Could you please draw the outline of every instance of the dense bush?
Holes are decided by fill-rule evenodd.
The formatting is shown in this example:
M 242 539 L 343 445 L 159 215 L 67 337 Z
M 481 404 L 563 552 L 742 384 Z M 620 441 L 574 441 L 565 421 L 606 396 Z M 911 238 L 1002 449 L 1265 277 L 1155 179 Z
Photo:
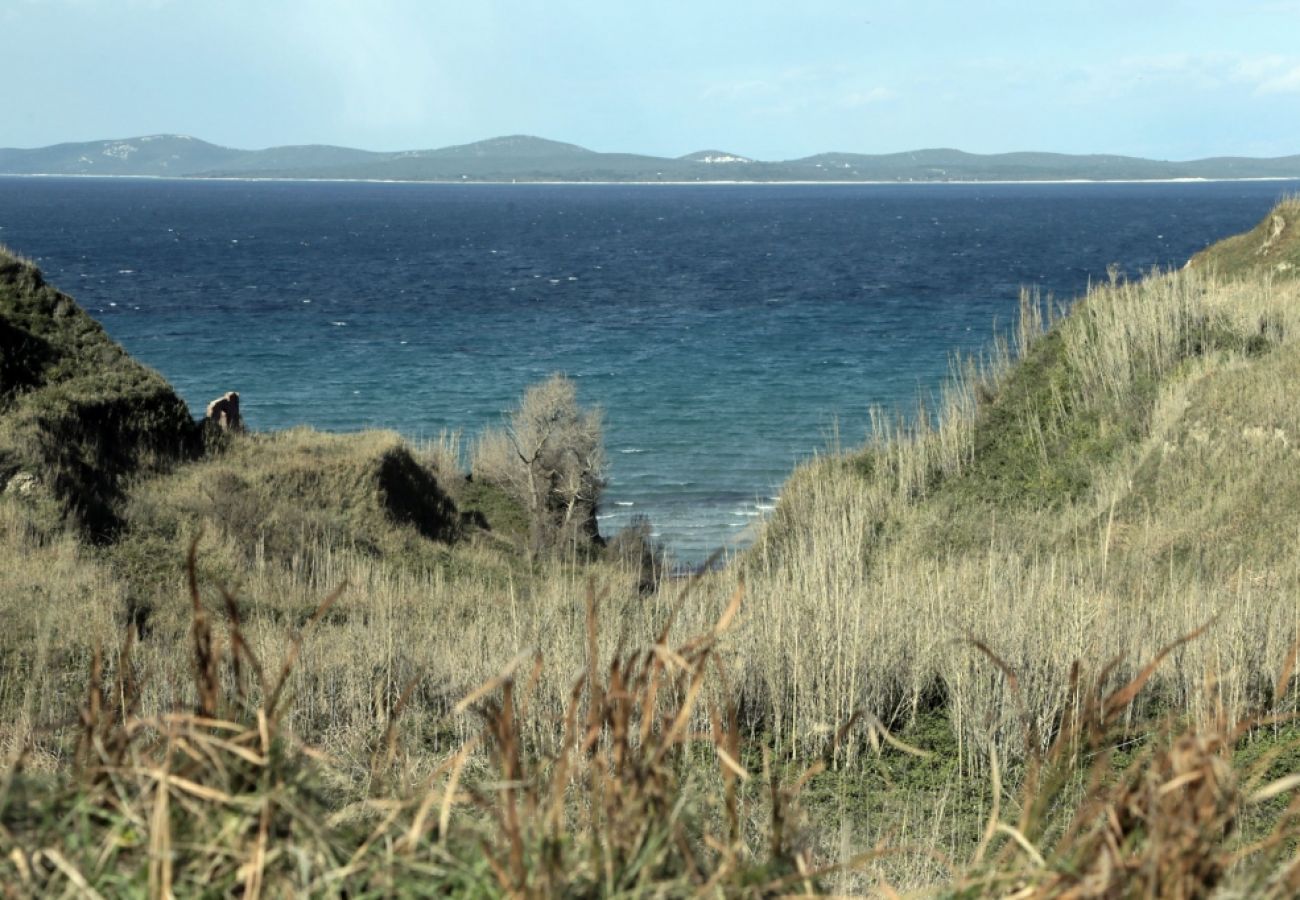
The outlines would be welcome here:
M 574 382 L 559 374 L 527 389 L 519 405 L 509 413 L 505 427 L 486 430 L 477 443 L 472 460 L 473 476 L 499 485 L 528 509 L 530 553 L 585 551 L 600 540 L 596 524 L 596 510 L 604 484 L 605 460 L 601 412 L 597 409 L 585 409 L 578 405 Z

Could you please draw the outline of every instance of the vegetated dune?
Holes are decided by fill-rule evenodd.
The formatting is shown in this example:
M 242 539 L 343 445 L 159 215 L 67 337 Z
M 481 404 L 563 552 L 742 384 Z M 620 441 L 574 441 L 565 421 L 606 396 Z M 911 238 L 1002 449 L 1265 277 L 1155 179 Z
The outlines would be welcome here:
M 130 358 L 71 298 L 46 284 L 37 268 L 0 247 L 0 482 L 48 500 L 47 524 L 63 521 L 76 526 L 93 539 L 106 539 L 118 525 L 115 508 L 122 498 L 124 481 L 136 472 L 168 466 L 196 450 L 198 432 L 183 403 L 161 376 Z
M 876 777 L 882 726 L 942 753 L 887 775 L 912 784 L 867 804 L 883 820 L 860 826 L 867 837 L 890 831 L 928 849 L 973 850 L 983 828 L 989 767 L 1035 758 L 1097 709 L 1101 694 L 1120 689 L 1106 726 L 1135 728 L 1139 744 L 1153 715 L 1168 710 L 1193 729 L 1297 712 L 1290 684 L 1300 613 L 1300 412 L 1292 398 L 1300 371 L 1300 279 L 1294 278 L 1300 205 L 1286 200 L 1253 232 L 1204 251 L 1186 270 L 1100 284 L 1066 310 L 1026 293 L 1019 330 L 978 360 L 960 362 L 947 389 L 906 420 L 881 413 L 870 445 L 817 459 L 794 472 L 758 544 L 720 571 L 644 594 L 644 570 L 626 560 L 530 559 L 521 551 L 522 511 L 494 486 L 460 473 L 454 444 L 413 450 L 391 433 L 325 436 L 308 431 L 232 437 L 187 454 L 188 416 L 145 428 L 129 465 L 107 455 L 107 492 L 49 474 L 60 460 L 37 453 L 42 391 L 84 376 L 44 361 L 126 357 L 88 325 L 80 344 L 59 336 L 61 317 L 28 312 L 64 303 L 25 262 L 4 258 L 3 381 L 0 611 L 11 626 L 0 639 L 0 744 L 26 750 L 29 768 L 61 771 L 96 646 L 111 646 L 127 623 L 138 628 L 133 664 L 150 674 L 134 701 L 140 714 L 204 703 L 192 673 L 190 573 L 197 577 L 199 606 L 218 616 L 230 595 L 241 607 L 239 640 L 271 671 L 286 656 L 293 702 L 276 727 L 331 754 L 330 801 L 339 807 L 371 789 L 366 761 L 378 743 L 404 747 L 399 781 L 414 785 L 479 732 L 457 701 L 513 661 L 540 659 L 509 727 L 519 753 L 545 756 L 566 746 L 563 716 L 581 694 L 574 678 L 630 648 L 653 645 L 669 621 L 677 635 L 712 634 L 719 619 L 731 625 L 700 688 L 686 689 L 682 727 L 718 733 L 709 709 L 731 708 L 733 734 L 752 758 L 766 749 L 778 766 L 823 760 L 838 771 L 838 815 L 850 822 L 843 791 Z M 124 364 L 111 383 L 152 410 L 175 406 L 160 377 Z M 85 449 L 76 459 L 93 473 L 102 420 L 59 400 Z M 950 878 L 923 853 L 874 875 L 916 885 Z M 95 502 L 107 510 L 97 548 L 86 544 L 79 511 Z M 762 801 L 750 793 L 747 827 L 761 835 Z M 583 606 L 589 594 L 608 626 L 594 630 Z M 313 615 L 322 596 L 347 585 L 328 613 Z M 195 567 L 187 574 L 184 554 L 199 534 Z M 53 517 L 40 486 L 57 484 Z M 112 393 L 87 381 L 75 396 Z
M 1277 205 L 1268 216 L 1249 232 L 1224 239 L 1195 255 L 1188 263 L 1188 267 L 1217 272 L 1222 276 L 1239 277 L 1251 274 L 1269 274 L 1282 277 L 1295 277 L 1300 275 L 1300 197 L 1292 196 Z
M 813 462 L 792 476 L 766 534 L 747 561 L 755 643 L 740 653 L 760 663 L 765 692 L 786 715 L 779 728 L 791 747 L 806 742 L 815 722 L 842 721 L 853 708 L 866 707 L 887 720 L 936 704 L 945 707 L 967 748 L 982 754 L 991 740 L 1018 754 L 1021 703 L 1035 717 L 1044 740 L 1079 701 L 1067 687 L 1073 662 L 1121 660 L 1113 675 L 1122 680 L 1169 642 L 1213 620 L 1206 634 L 1185 648 L 1157 676 L 1146 702 L 1208 714 L 1222 704 L 1235 714 L 1270 702 L 1273 681 L 1297 635 L 1297 541 L 1300 537 L 1300 409 L 1291 401 L 1299 365 L 1300 283 L 1257 267 L 1254 255 L 1229 255 L 1214 247 L 1183 271 L 1099 285 L 1044 330 L 1037 318 L 1039 298 L 1026 296 L 1020 333 L 978 365 L 967 363 L 929 415 L 892 427 L 883 415 L 878 439 L 864 449 Z M 984 653 L 965 638 L 979 639 L 1018 674 L 1017 690 L 990 674 Z M 1294 233 L 1285 231 L 1267 252 L 1295 253 Z M 1269 216 L 1290 220 L 1300 209 L 1288 200 Z

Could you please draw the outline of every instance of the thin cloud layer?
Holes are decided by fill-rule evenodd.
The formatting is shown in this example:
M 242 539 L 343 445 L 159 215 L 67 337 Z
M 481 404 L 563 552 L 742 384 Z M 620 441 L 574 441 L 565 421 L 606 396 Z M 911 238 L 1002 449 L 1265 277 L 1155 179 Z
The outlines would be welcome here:
M 1300 151 L 1292 125 L 1300 116 L 1300 58 L 1292 47 L 1298 8 L 1294 2 L 1061 2 L 1027 11 L 1023 4 L 1002 1 L 957 5 L 936 0 L 714 2 L 705 6 L 678 0 L 638 6 L 558 0 L 545 4 L 483 0 L 469 5 L 418 0 L 193 0 L 11 0 L 0 12 L 7 40 L 0 78 L 12 86 L 0 146 L 23 146 L 150 133 L 183 132 L 237 147 L 323 142 L 386 150 L 437 147 L 511 133 L 531 133 L 605 150 L 675 155 L 719 145 L 758 159 L 792 158 L 831 149 L 874 152 L 952 145 L 978 152 L 1024 149 L 1126 153 L 1181 159 L 1223 154 L 1282 155 Z

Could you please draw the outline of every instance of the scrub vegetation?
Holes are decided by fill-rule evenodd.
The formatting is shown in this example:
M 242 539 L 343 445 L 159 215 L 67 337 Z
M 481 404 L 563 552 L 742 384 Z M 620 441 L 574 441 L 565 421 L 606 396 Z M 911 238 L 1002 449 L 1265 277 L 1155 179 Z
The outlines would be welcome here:
M 1285 200 L 1257 230 L 1202 253 L 1184 270 L 1100 283 L 1067 308 L 1026 292 L 1019 328 L 980 359 L 955 361 L 951 381 L 907 418 L 879 412 L 867 446 L 831 451 L 796 470 L 755 546 L 694 577 L 670 577 L 644 533 L 603 541 L 589 527 L 601 489 L 600 422 L 562 377 L 539 386 L 463 459 L 457 436 L 414 447 L 392 433 L 217 435 L 194 427 L 163 380 L 129 359 L 24 260 L 0 255 L 0 618 L 0 879 L 16 893 L 189 894 L 751 895 L 910 891 L 929 896 L 1292 896 L 1300 887 L 1296 663 L 1300 586 L 1300 283 L 1284 263 L 1300 254 L 1300 202 Z

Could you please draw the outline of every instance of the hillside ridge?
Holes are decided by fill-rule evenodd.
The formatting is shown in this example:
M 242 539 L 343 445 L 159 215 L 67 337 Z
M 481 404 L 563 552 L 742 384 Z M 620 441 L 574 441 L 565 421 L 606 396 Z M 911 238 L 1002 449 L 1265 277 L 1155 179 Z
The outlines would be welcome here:
M 67 143 L 31 149 L 0 149 L 0 175 L 107 175 L 441 181 L 460 182 L 523 181 L 701 182 L 739 180 L 761 182 L 1144 180 L 1273 178 L 1300 179 L 1300 155 L 1266 158 L 1220 157 L 1182 161 L 1165 161 L 1109 154 L 1071 154 L 1023 151 L 979 154 L 944 147 L 878 154 L 828 152 L 790 160 L 761 160 L 732 151 L 702 150 L 674 158 L 628 152 L 600 152 L 570 143 L 517 134 L 439 148 L 381 152 L 328 145 L 279 146 L 255 151 L 224 147 L 183 135 L 153 135 L 116 140 Z
M 118 512 L 126 482 L 141 471 L 163 468 L 198 451 L 200 435 L 183 401 L 157 372 L 137 362 L 67 295 L 46 284 L 36 266 L 0 247 L 0 488 L 17 491 L 43 503 L 46 526 L 67 522 L 97 541 L 109 537 L 119 525 Z

